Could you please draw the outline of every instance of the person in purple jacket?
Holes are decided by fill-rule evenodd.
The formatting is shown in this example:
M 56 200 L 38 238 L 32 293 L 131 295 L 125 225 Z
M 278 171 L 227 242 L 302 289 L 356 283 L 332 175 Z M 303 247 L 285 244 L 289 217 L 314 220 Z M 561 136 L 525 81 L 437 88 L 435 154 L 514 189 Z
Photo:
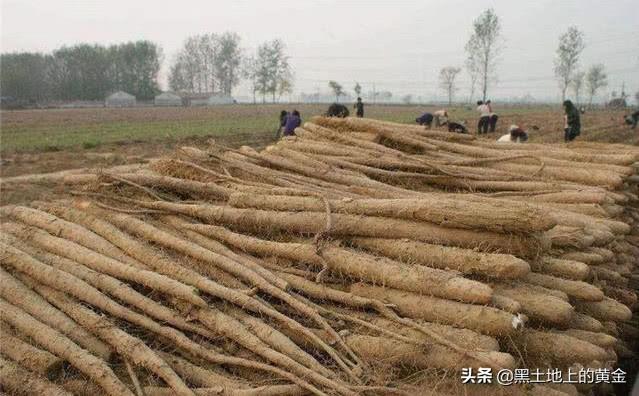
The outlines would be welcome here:
M 295 136 L 294 130 L 301 125 L 301 117 L 299 111 L 293 109 L 293 112 L 287 115 L 283 136 Z

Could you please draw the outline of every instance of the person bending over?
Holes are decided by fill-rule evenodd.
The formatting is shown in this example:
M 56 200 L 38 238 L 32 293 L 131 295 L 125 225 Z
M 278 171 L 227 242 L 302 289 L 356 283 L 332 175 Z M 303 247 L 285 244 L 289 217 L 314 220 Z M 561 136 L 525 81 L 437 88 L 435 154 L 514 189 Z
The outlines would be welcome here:
M 509 129 L 509 133 L 502 136 L 496 142 L 502 143 L 506 142 L 515 143 L 522 143 L 528 140 L 528 133 L 518 126 L 516 125 L 511 125 Z
M 430 129 L 434 118 L 433 114 L 427 112 L 425 113 L 424 113 L 419 117 L 415 120 L 417 124 L 424 126 L 428 129 Z
M 565 142 L 573 141 L 576 137 L 580 135 L 581 126 L 580 119 L 580 114 L 578 110 L 570 100 L 564 100 L 563 105 L 565 114 L 564 117 L 565 124 L 564 129 L 564 138 Z

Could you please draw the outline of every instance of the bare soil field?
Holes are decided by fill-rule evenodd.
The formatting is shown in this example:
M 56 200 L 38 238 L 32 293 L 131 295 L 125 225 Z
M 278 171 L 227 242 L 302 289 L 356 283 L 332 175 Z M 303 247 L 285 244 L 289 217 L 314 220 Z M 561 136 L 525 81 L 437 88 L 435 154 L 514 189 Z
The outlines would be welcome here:
M 182 145 L 200 146 L 212 138 L 219 144 L 235 147 L 246 145 L 259 149 L 274 141 L 279 110 L 298 108 L 304 120 L 322 113 L 328 107 L 324 104 L 270 105 L 239 105 L 192 108 L 173 107 L 163 108 L 126 108 L 62 109 L 7 111 L 1 112 L 0 177 L 6 177 L 87 167 L 99 168 L 143 162 L 170 152 Z M 517 124 L 525 128 L 539 127 L 539 131 L 531 134 L 531 142 L 563 143 L 563 120 L 560 108 L 539 107 L 507 107 L 499 110 L 500 118 L 496 132 L 481 139 L 494 140 L 506 132 L 510 124 Z M 596 110 L 583 115 L 583 132 L 579 140 L 634 144 L 639 144 L 639 130 L 631 131 L 622 121 L 623 111 Z M 371 105 L 366 107 L 366 116 L 382 120 L 411 124 L 422 112 L 435 111 L 439 107 L 414 105 Z M 29 190 L 12 191 L 5 189 L 0 200 L 4 203 L 12 203 L 32 199 L 43 192 L 35 186 Z M 472 107 L 455 107 L 448 110 L 454 121 L 465 121 L 472 134 L 478 117 Z

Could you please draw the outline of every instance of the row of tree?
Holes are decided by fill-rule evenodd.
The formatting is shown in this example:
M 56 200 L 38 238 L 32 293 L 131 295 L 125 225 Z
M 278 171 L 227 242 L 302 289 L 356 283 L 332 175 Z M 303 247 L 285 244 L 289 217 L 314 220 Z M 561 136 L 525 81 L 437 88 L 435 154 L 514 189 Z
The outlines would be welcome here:
M 171 66 L 169 78 L 169 85 L 172 90 L 197 93 L 213 93 L 217 92 L 227 95 L 239 84 L 243 77 L 250 82 L 255 102 L 258 93 L 264 103 L 268 95 L 274 101 L 283 95 L 291 92 L 293 84 L 293 75 L 289 62 L 289 58 L 285 51 L 285 45 L 280 39 L 266 42 L 259 46 L 254 54 L 246 55 L 241 47 L 241 37 L 235 33 L 228 32 L 220 35 L 214 34 L 195 35 L 187 38 Z
M 502 48 L 500 19 L 493 9 L 487 9 L 473 23 L 472 33 L 465 47 L 467 55 L 465 67 L 470 79 L 470 88 L 469 102 L 473 100 L 476 85 L 479 81 L 482 99 L 486 100 L 489 86 L 496 81 L 496 72 L 497 60 Z M 579 58 L 585 47 L 584 37 L 583 33 L 573 26 L 559 37 L 559 43 L 556 53 L 554 73 L 559 83 L 562 101 L 566 99 L 566 91 L 571 88 L 575 96 L 575 101 L 579 103 L 581 92 L 586 89 L 591 106 L 593 98 L 599 90 L 607 85 L 607 77 L 603 63 L 590 66 L 587 72 L 579 71 Z M 441 69 L 439 77 L 440 87 L 447 92 L 450 105 L 457 87 L 455 81 L 462 69 L 454 66 L 448 66 Z
M 41 102 L 55 100 L 103 100 L 109 93 L 119 90 L 127 92 L 142 100 L 152 99 L 159 91 L 158 76 L 162 61 L 162 49 L 150 41 L 138 41 L 123 44 L 107 46 L 83 44 L 58 49 L 49 54 L 39 53 L 10 53 L 1 55 L 0 83 L 2 94 L 23 101 Z M 229 95 L 242 79 L 249 80 L 255 98 L 259 94 L 264 102 L 268 96 L 273 102 L 284 94 L 292 93 L 293 74 L 282 40 L 266 42 L 259 46 L 254 54 L 246 54 L 241 45 L 241 37 L 235 33 L 227 32 L 222 34 L 207 34 L 191 36 L 185 40 L 182 47 L 171 64 L 169 72 L 169 87 L 174 91 L 190 93 L 218 93 Z
M 108 46 L 82 44 L 58 49 L 49 54 L 39 53 L 13 53 L 1 55 L 0 84 L 3 96 L 9 96 L 25 101 L 72 100 L 100 100 L 113 91 L 124 90 L 141 99 L 151 99 L 159 90 L 157 79 L 162 59 L 162 52 L 160 47 L 149 41 L 138 41 Z

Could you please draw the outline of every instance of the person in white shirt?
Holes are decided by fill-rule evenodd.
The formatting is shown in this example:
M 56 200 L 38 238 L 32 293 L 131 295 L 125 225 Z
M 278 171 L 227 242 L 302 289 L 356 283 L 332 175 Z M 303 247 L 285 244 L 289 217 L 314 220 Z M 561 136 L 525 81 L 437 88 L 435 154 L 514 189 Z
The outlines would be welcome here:
M 447 124 L 448 120 L 448 114 L 446 109 L 442 109 L 433 113 L 436 127 L 442 126 Z
M 480 117 L 477 128 L 478 128 L 477 134 L 487 134 L 490 120 L 490 110 L 489 106 L 482 101 L 478 101 L 477 104 L 478 105 L 477 110 L 480 114 Z
M 509 133 L 502 136 L 496 141 L 499 143 L 522 143 L 528 140 L 528 133 L 518 126 L 513 124 L 509 129 Z

